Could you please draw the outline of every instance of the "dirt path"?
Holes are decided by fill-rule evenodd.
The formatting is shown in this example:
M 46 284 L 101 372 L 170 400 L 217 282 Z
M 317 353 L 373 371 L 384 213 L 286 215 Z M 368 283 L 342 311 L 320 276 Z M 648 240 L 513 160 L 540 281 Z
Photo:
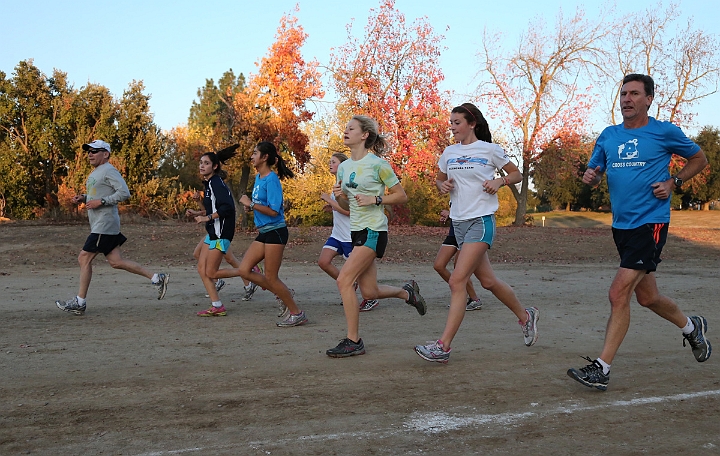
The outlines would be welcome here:
M 142 279 L 97 263 L 85 317 L 74 317 L 55 308 L 53 302 L 76 292 L 78 273 L 74 258 L 86 235 L 86 226 L 0 226 L 0 273 L 2 324 L 0 339 L 0 454 L 108 454 L 141 455 L 186 454 L 340 454 L 677 454 L 720 454 L 720 357 L 699 365 L 675 328 L 634 304 L 632 326 L 614 365 L 608 392 L 587 389 L 566 377 L 565 370 L 586 364 L 579 355 L 598 356 L 608 313 L 607 290 L 617 265 L 608 229 L 500 229 L 501 240 L 491 251 L 498 275 L 512 285 L 523 303 L 541 308 L 539 344 L 525 348 L 520 330 L 510 312 L 483 290 L 484 309 L 467 314 L 447 366 L 421 361 L 411 347 L 440 336 L 447 313 L 447 287 L 432 269 L 431 262 L 443 229 L 398 230 L 391 236 L 390 257 L 379 265 L 381 281 L 395 285 L 412 278 L 419 282 L 430 311 L 423 318 L 400 300 L 384 300 L 377 309 L 361 315 L 361 332 L 368 354 L 348 359 L 329 359 L 323 352 L 344 336 L 344 318 L 334 284 L 313 264 L 328 230 L 294 230 L 282 274 L 311 321 L 299 328 L 277 329 L 274 298 L 262 291 L 250 302 L 239 301 L 241 282 L 234 278 L 221 294 L 230 314 L 224 318 L 199 319 L 193 314 L 208 305 L 189 254 L 202 233 L 188 224 L 129 225 L 122 230 L 130 238 L 125 255 L 145 263 L 161 264 L 172 276 L 166 300 L 156 301 L 155 290 Z M 676 298 L 684 311 L 708 317 L 710 338 L 720 350 L 720 321 L 717 230 L 699 229 L 682 232 L 688 240 L 671 238 L 658 278 L 664 292 Z M 241 233 L 233 244 L 239 253 L 252 238 Z

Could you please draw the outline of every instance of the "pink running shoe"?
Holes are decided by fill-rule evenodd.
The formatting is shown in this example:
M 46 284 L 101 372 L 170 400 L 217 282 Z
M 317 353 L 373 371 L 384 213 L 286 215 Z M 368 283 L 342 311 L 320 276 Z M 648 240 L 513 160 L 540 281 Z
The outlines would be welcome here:
M 224 306 L 216 307 L 212 306 L 208 309 L 201 311 L 197 313 L 197 316 L 204 317 L 221 316 L 225 316 L 227 315 L 225 307 Z

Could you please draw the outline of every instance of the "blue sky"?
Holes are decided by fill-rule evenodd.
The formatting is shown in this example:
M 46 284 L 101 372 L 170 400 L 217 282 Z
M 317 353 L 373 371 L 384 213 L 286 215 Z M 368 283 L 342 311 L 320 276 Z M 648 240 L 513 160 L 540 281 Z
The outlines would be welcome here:
M 4 2 L 2 9 L 0 69 L 10 76 L 19 61 L 32 58 L 36 66 L 49 76 L 55 67 L 67 73 L 70 80 L 77 89 L 91 81 L 107 87 L 119 98 L 132 80 L 142 80 L 151 97 L 151 107 L 157 124 L 165 130 L 186 122 L 192 101 L 207 78 L 217 79 L 229 68 L 246 75 L 257 72 L 255 64 L 263 57 L 274 40 L 279 18 L 299 4 L 298 20 L 309 36 L 302 52 L 307 59 L 316 58 L 322 65 L 327 63 L 332 49 L 346 43 L 346 25 L 354 19 L 353 35 L 362 36 L 370 9 L 379 5 L 378 0 L 345 2 L 328 0 L 200 1 L 69 1 L 65 2 L 27 0 Z M 457 101 L 462 101 L 477 86 L 479 65 L 476 55 L 484 28 L 502 31 L 508 40 L 515 42 L 531 20 L 539 16 L 552 25 L 560 9 L 568 16 L 582 5 L 589 15 L 596 14 L 608 2 L 581 2 L 573 0 L 517 0 L 510 2 L 445 2 L 434 0 L 397 0 L 396 7 L 405 14 L 409 22 L 426 15 L 437 33 L 445 36 L 441 66 L 446 78 L 441 88 L 456 92 Z M 694 0 L 679 3 L 685 20 L 691 16 L 697 28 L 716 33 L 720 30 L 720 11 L 715 0 Z M 697 124 L 720 126 L 720 114 L 716 108 L 720 95 L 714 94 L 698 106 Z M 656 5 L 657 1 L 637 0 L 617 7 L 620 12 L 640 11 Z

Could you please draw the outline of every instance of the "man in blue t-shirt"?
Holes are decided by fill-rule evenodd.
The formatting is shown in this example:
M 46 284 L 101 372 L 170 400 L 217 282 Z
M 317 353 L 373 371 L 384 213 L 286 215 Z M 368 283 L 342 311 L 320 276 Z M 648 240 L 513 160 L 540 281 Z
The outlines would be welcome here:
M 607 174 L 612 210 L 612 230 L 615 243 L 621 259 L 620 266 L 610 288 L 611 313 L 607 326 L 603 350 L 598 358 L 585 367 L 567 370 L 569 376 L 586 386 L 607 390 L 610 366 L 629 328 L 630 316 L 630 300 L 634 292 L 639 303 L 680 328 L 698 362 L 705 362 L 711 355 L 711 344 L 705 337 L 707 322 L 703 316 L 686 316 L 672 299 L 659 293 L 655 273 L 662 249 L 666 241 L 670 216 L 670 197 L 673 191 L 705 168 L 707 160 L 699 146 L 686 137 L 680 129 L 671 123 L 658 121 L 647 114 L 654 97 L 654 81 L 649 75 L 631 74 L 623 79 L 620 100 L 623 124 L 607 127 L 599 136 L 582 181 L 592 186 L 599 185 L 603 174 Z M 668 167 L 673 153 L 687 159 L 685 166 L 674 176 L 669 175 Z

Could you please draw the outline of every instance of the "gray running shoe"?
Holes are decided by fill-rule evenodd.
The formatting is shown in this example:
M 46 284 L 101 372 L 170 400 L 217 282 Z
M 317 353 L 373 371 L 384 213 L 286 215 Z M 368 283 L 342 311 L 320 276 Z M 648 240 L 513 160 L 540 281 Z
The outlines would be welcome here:
M 275 297 L 277 304 L 278 302 L 278 317 L 283 318 L 285 318 L 289 313 L 289 311 L 287 307 L 284 303 L 278 296 Z M 291 296 L 294 298 L 295 294 L 295 290 L 294 289 L 290 289 Z
M 580 370 L 572 368 L 567 371 L 567 375 L 584 385 L 588 387 L 593 387 L 606 392 L 609 380 L 609 373 L 604 375 L 602 365 L 597 360 L 593 361 L 590 357 L 582 357 L 591 363 L 584 367 L 579 369 Z
M 421 316 L 426 314 L 427 310 L 426 304 L 424 299 L 420 294 L 418 284 L 413 280 L 408 281 L 402 288 L 408 292 L 408 298 L 406 301 L 407 304 L 415 307 L 418 312 Z
M 529 317 L 526 323 L 518 322 L 521 326 L 524 338 L 524 342 L 526 346 L 531 346 L 535 344 L 538 338 L 537 323 L 539 319 L 539 310 L 535 307 L 531 307 L 525 309 L 529 316 Z
M 255 283 L 250 282 L 249 285 L 244 287 L 245 293 L 244 295 L 241 299 L 244 301 L 250 301 L 258 287 Z
M 704 362 L 710 357 L 712 349 L 710 342 L 706 339 L 705 334 L 707 330 L 707 322 L 705 318 L 701 316 L 691 316 L 690 319 L 693 323 L 695 327 L 694 331 L 690 334 L 683 334 L 684 339 L 683 342 L 683 346 L 685 346 L 685 341 L 688 341 L 692 349 L 693 354 L 698 362 Z
M 83 315 L 86 309 L 86 305 L 84 304 L 80 305 L 78 302 L 77 297 L 72 297 L 74 298 L 64 301 L 58 300 L 55 302 L 57 307 L 62 310 L 73 314 L 78 316 Z
M 335 358 L 347 357 L 352 356 L 365 354 L 364 344 L 361 338 L 357 343 L 347 338 L 341 340 L 337 346 L 326 351 L 327 356 Z
M 165 296 L 167 288 L 169 281 L 169 274 L 159 273 L 159 281 L 153 284 L 158 288 L 158 300 L 162 300 Z
M 294 315 L 288 312 L 288 316 L 281 320 L 276 323 L 278 327 L 285 327 L 300 326 L 308 321 L 303 311 L 301 311 L 300 314 Z
M 480 299 L 473 300 L 470 298 L 468 298 L 468 301 L 466 305 L 466 311 L 482 310 L 481 309 L 483 304 Z
M 422 358 L 428 361 L 443 363 L 443 364 L 448 363 L 451 350 L 444 351 L 442 341 L 438 340 L 436 341 L 430 342 L 426 345 L 419 345 L 415 346 L 416 353 Z
M 373 300 L 363 300 L 361 304 L 360 305 L 359 311 L 362 312 L 370 311 L 376 307 L 379 303 L 379 301 L 375 299 L 371 299 Z

